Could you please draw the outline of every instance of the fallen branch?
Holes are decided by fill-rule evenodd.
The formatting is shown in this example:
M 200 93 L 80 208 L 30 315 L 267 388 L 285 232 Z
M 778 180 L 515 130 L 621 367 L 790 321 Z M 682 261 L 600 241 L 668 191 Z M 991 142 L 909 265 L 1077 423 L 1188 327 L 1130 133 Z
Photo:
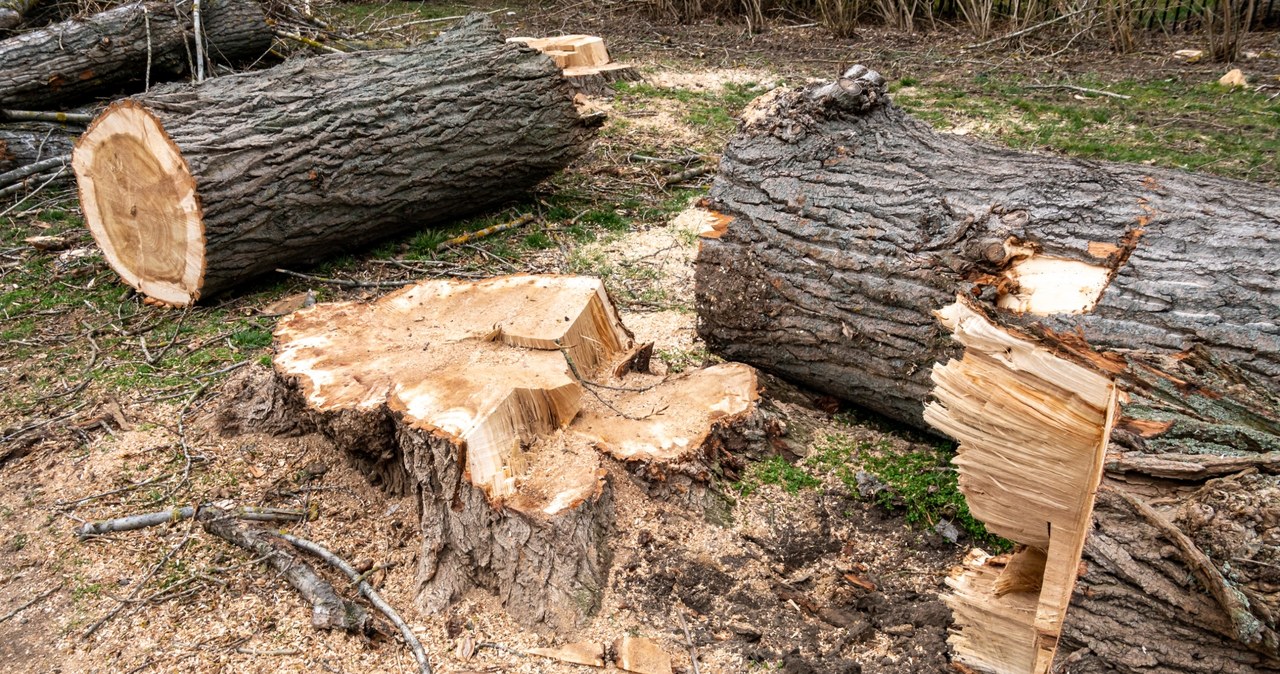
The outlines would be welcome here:
M 28 608 L 58 591 L 63 587 L 63 583 L 59 582 L 56 586 L 44 592 L 19 606 L 3 616 L 0 616 L 0 624 L 12 618 Z
M 27 165 L 0 175 L 0 189 L 20 182 L 30 176 L 59 168 L 65 167 L 70 160 L 70 156 L 60 156 L 43 160 Z
M 682 611 L 678 608 L 676 612 L 689 652 L 693 674 L 700 674 L 698 663 L 698 655 L 696 647 L 693 641 Z
M 431 674 L 431 668 L 424 648 L 412 631 L 395 610 L 380 597 L 373 587 L 363 580 L 363 576 L 344 560 L 325 548 L 311 541 L 287 534 L 281 532 L 280 537 L 294 546 L 321 559 L 346 574 L 356 585 L 361 594 L 380 611 L 398 628 L 418 663 L 420 674 Z
M 399 287 L 415 283 L 415 280 L 392 281 L 360 281 L 330 278 L 310 275 L 283 269 L 276 269 L 275 272 L 311 281 L 351 288 L 370 288 Z
M 93 118 L 93 114 L 83 113 L 51 112 L 19 110 L 0 110 L 0 120 L 7 121 L 35 121 L 78 124 L 89 124 Z
M 308 37 L 275 28 L 272 32 L 279 37 L 293 40 L 310 47 L 332 53 L 348 53 L 341 50 Z
M 1105 96 L 1125 100 L 1129 100 L 1133 97 L 1103 90 L 1094 89 L 1065 84 L 1050 84 L 1048 85 L 1024 85 L 1024 88 L 1031 89 L 1065 89 L 1084 93 Z
M 280 543 L 282 536 L 259 529 L 243 527 L 236 523 L 234 515 L 215 507 L 204 507 L 195 515 L 205 531 L 262 558 L 274 569 L 312 605 L 312 626 L 324 629 L 337 629 L 366 634 L 375 629 L 366 611 L 361 605 L 342 599 L 328 582 L 322 579 L 309 564 L 292 554 Z
M 715 172 L 715 167 L 711 166 L 701 166 L 693 168 L 671 175 L 664 183 L 664 187 L 669 187 L 684 182 L 693 178 L 709 174 Z
M 191 506 L 171 508 L 161 511 L 86 523 L 77 532 L 77 536 L 82 539 L 99 536 L 114 532 L 131 531 L 172 522 L 179 522 L 195 516 L 197 509 Z M 285 509 L 246 506 L 227 511 L 227 516 L 250 521 L 302 521 L 306 519 L 306 513 L 302 511 Z
M 536 216 L 530 214 L 525 214 L 512 221 L 492 226 L 457 236 L 442 242 L 436 250 L 445 250 L 502 232 L 518 228 L 534 221 Z

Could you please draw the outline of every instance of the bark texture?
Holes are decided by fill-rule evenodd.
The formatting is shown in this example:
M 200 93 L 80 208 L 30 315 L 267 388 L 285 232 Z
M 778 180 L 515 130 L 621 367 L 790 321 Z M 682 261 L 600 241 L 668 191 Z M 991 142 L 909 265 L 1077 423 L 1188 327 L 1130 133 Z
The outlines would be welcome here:
M 856 67 L 835 83 L 775 94 L 756 103 L 725 154 L 710 205 L 733 220 L 704 239 L 696 265 L 700 334 L 721 354 L 793 378 L 920 428 L 933 365 L 960 356 L 933 314 L 963 294 L 1000 329 L 1033 338 L 1045 352 L 1065 356 L 1113 379 L 1123 394 L 1112 427 L 1082 569 L 1067 611 L 1054 671 L 1186 672 L 1270 672 L 1279 670 L 1280 566 L 1280 324 L 1280 198 L 1270 189 L 1242 182 L 1161 169 L 1025 154 L 933 132 L 890 104 L 878 74 Z M 1082 276 L 1048 274 L 1049 283 L 1017 272 L 1036 260 L 1099 272 L 1101 294 L 1075 312 L 1019 313 L 1004 304 L 1073 288 Z
M 181 3 L 141 2 L 122 6 L 82 19 L 70 20 L 0 41 L 0 108 L 50 110 L 103 95 L 142 90 L 150 57 L 150 83 L 171 80 L 191 71 L 192 54 L 190 0 Z M 233 65 L 255 61 L 268 51 L 273 38 L 260 6 L 253 0 L 219 0 L 202 4 L 201 15 L 208 57 L 217 62 Z
M 105 111 L 78 146 L 78 157 L 97 127 L 123 106 L 154 116 L 189 170 L 199 208 L 196 216 L 203 231 L 203 272 L 194 288 L 182 287 L 194 301 L 281 266 L 312 263 L 404 231 L 456 220 L 519 196 L 584 152 L 597 120 L 578 116 L 570 89 L 551 59 L 523 45 L 505 43 L 490 20 L 477 14 L 430 43 L 402 50 L 333 55 L 289 62 L 270 70 L 217 78 L 198 86 L 181 86 L 136 97 Z M 77 166 L 83 202 L 87 176 L 102 191 L 108 177 L 89 177 Z
M 964 292 L 992 300 L 1009 266 L 1024 256 L 1010 253 L 1010 241 L 1036 250 L 1036 254 L 1077 260 L 1113 270 L 1098 306 L 1087 315 L 1041 317 L 1039 323 L 1059 331 L 1079 329 L 1086 341 L 1100 347 L 1176 351 L 1203 344 L 1251 373 L 1280 378 L 1280 240 L 1280 195 L 1275 190 L 1239 181 L 1157 168 L 1022 153 L 934 132 L 890 103 L 879 80 L 855 76 L 839 83 L 777 94 L 759 102 L 725 152 L 710 195 L 711 207 L 734 219 L 720 238 L 703 240 L 696 271 L 700 333 L 713 350 L 919 426 L 932 364 L 958 353 L 931 314 Z
M 46 131 L 0 130 L 0 173 L 11 171 L 34 163 L 38 161 L 55 157 L 71 155 L 73 140 L 55 128 Z

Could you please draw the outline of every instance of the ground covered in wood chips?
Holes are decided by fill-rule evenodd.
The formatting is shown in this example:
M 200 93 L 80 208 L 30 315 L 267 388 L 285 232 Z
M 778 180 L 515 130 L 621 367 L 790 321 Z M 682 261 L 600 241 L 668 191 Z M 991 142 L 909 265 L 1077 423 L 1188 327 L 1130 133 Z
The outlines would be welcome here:
M 618 523 L 609 585 L 599 615 L 570 635 L 523 631 L 484 593 L 476 592 L 443 614 L 425 614 L 414 604 L 418 517 L 412 498 L 389 499 L 321 437 L 222 436 L 210 421 L 227 378 L 270 365 L 270 332 L 277 316 L 310 301 L 376 297 L 390 284 L 430 277 L 478 278 L 513 272 L 584 273 L 603 277 L 637 339 L 655 341 L 655 369 L 674 373 L 715 360 L 696 339 L 691 287 L 698 222 L 679 215 L 706 191 L 707 173 L 679 177 L 691 169 L 712 167 L 744 104 L 773 87 L 831 75 L 858 61 L 883 70 L 904 105 L 937 126 L 1029 149 L 1184 166 L 1278 184 L 1275 36 L 1252 36 L 1249 90 L 1215 89 L 1222 65 L 1178 61 L 1179 37 L 1154 39 L 1145 52 L 1118 58 L 1031 42 L 993 51 L 961 52 L 972 37 L 945 29 L 923 38 L 873 29 L 846 40 L 782 21 L 760 36 L 730 22 L 678 27 L 617 3 L 596 11 L 566 2 L 512 5 L 494 16 L 510 34 L 594 33 L 607 37 L 615 59 L 637 64 L 645 78 L 593 103 L 611 116 L 591 155 L 528 199 L 441 232 L 424 232 L 305 271 L 312 278 L 274 277 L 190 311 L 158 310 L 118 284 L 83 229 L 73 194 L 49 189 L 19 202 L 0 203 L 0 331 L 0 400 L 0 670 L 8 672 L 411 672 L 416 666 L 403 644 L 314 630 L 308 605 L 255 559 L 185 522 L 79 542 L 73 530 L 84 522 L 200 502 L 299 508 L 314 517 L 289 529 L 357 563 L 423 639 L 436 673 L 589 671 L 524 653 L 531 648 L 640 636 L 656 639 L 679 672 L 705 672 L 948 672 L 945 639 L 951 616 L 938 599 L 945 573 L 972 543 L 991 544 L 956 505 L 944 446 L 780 381 L 766 380 L 767 402 L 786 416 L 789 431 L 774 457 L 762 458 L 699 505 L 653 497 L 624 470 L 615 470 Z M 456 4 L 390 3 L 315 6 L 332 22 L 365 30 L 468 10 Z M 443 252 L 436 246 L 449 236 L 528 214 L 538 218 L 524 229 Z M 1127 93 L 1127 101 L 1032 87 L 1053 81 Z M 439 25 L 426 24 L 395 38 L 424 39 Z M 33 235 L 53 236 L 57 245 L 27 245 Z M 349 585 L 325 569 L 323 573 L 350 597 Z

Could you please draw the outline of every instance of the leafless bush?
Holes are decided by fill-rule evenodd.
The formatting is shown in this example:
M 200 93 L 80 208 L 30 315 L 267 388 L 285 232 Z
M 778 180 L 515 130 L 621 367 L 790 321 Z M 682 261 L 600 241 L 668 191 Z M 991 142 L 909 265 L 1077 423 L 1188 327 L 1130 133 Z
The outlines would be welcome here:
M 1206 0 L 1200 7 L 1200 15 L 1202 26 L 1209 43 L 1209 54 L 1214 60 L 1227 62 L 1239 59 L 1241 38 L 1249 32 L 1256 9 L 1256 0 Z

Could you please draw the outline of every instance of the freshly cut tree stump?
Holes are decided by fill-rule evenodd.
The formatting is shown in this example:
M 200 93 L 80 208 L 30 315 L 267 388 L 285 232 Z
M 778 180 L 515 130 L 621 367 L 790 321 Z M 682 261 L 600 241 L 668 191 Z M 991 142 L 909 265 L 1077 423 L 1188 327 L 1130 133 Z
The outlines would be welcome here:
M 183 306 L 280 266 L 312 263 L 404 231 L 452 221 L 516 197 L 559 170 L 584 151 L 597 120 L 578 116 L 570 90 L 552 61 L 535 50 L 504 42 L 489 19 L 475 14 L 430 43 L 402 50 L 362 52 L 291 61 L 270 70 L 217 78 L 196 86 L 175 87 L 116 103 L 98 117 L 79 142 L 73 159 L 86 221 L 108 260 L 124 281 L 155 300 Z
M 0 108 L 45 110 L 56 109 L 101 95 L 142 90 L 146 80 L 154 83 L 179 77 L 191 70 L 192 47 L 190 2 L 139 2 L 117 7 L 84 19 L 74 19 L 0 41 Z M 259 59 L 271 47 L 272 35 L 260 6 L 253 0 L 220 0 L 202 3 L 201 12 L 206 54 L 216 62 L 237 65 Z
M 1277 620 L 1280 614 L 1280 363 L 1280 198 L 1271 190 L 1235 181 L 1159 169 L 1022 154 L 932 132 L 891 105 L 877 73 L 856 67 L 836 83 L 777 93 L 756 103 L 727 152 L 714 188 L 696 271 L 701 332 L 713 348 L 958 440 L 960 484 L 973 515 L 1020 546 L 1010 555 L 974 554 L 949 582 L 956 629 L 951 643 L 957 660 L 975 670 L 1005 673 L 1099 671 L 1146 672 L 1280 672 Z
M 920 426 L 933 363 L 959 354 L 931 314 L 964 292 L 1006 309 L 1025 312 L 1058 332 L 1077 329 L 1093 346 L 1178 351 L 1200 343 L 1246 371 L 1276 379 L 1280 370 L 1280 191 L 1250 183 L 1154 167 L 1089 161 L 1018 152 L 931 130 L 890 103 L 879 74 L 856 68 L 838 82 L 771 94 L 757 101 L 726 150 L 710 194 L 710 208 L 732 219 L 719 238 L 704 237 L 696 265 L 696 287 L 701 335 L 714 351 L 866 406 L 901 422 Z
M 415 493 L 420 503 L 423 544 L 419 570 L 420 599 L 429 610 L 439 610 L 475 587 L 495 592 L 515 618 L 531 626 L 566 629 L 597 609 L 607 577 L 614 517 L 610 466 L 643 465 L 650 475 L 664 470 L 709 479 L 720 437 L 757 420 L 755 375 L 751 367 L 726 363 L 671 379 L 635 372 L 618 379 L 611 374 L 633 344 L 599 280 L 579 277 L 513 276 L 478 282 L 427 281 L 368 303 L 317 304 L 282 319 L 276 330 L 275 391 L 257 398 L 267 404 L 246 405 L 258 421 L 237 429 L 277 427 L 286 416 L 321 431 L 390 491 Z

